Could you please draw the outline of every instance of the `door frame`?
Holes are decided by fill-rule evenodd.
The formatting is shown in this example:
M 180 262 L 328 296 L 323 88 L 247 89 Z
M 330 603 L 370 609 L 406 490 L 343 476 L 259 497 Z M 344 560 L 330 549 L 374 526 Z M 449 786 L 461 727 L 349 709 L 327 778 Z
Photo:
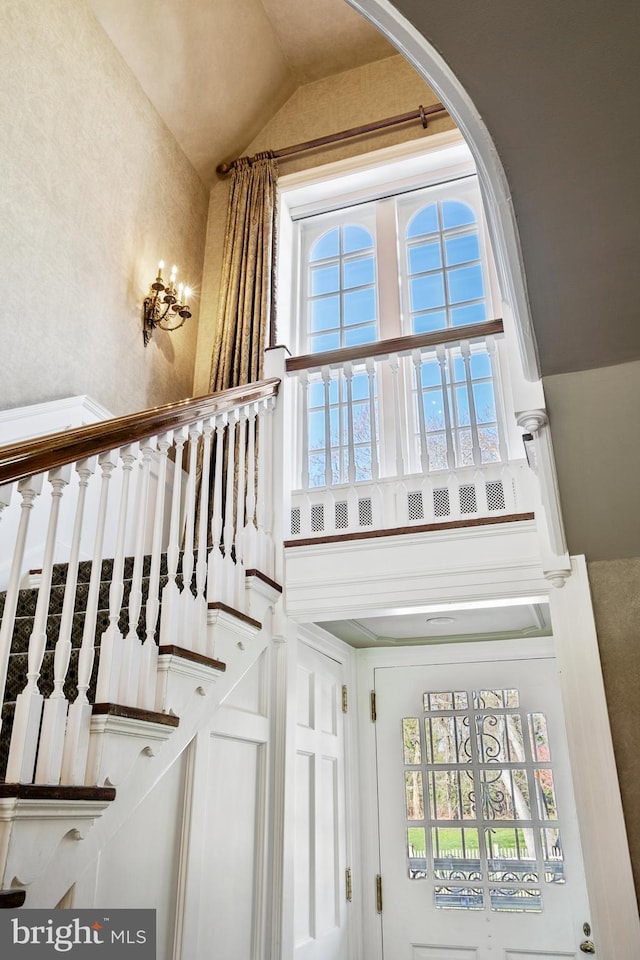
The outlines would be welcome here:
M 610 730 L 585 561 L 583 557 L 572 558 L 572 575 L 562 589 L 553 588 L 549 595 L 554 636 L 553 650 L 557 664 L 590 906 L 593 937 L 600 960 L 633 960 L 637 955 L 640 924 Z M 358 650 L 358 712 L 360 763 L 362 877 L 371 894 L 363 897 L 363 955 L 370 960 L 382 960 L 382 929 L 374 894 L 375 875 L 380 874 L 375 729 L 370 717 L 370 693 L 374 686 L 374 670 L 379 667 L 403 666 L 455 661 L 457 644 L 436 644 L 376 649 L 369 648 Z M 541 642 L 533 639 L 513 641 L 518 658 L 540 654 Z M 478 641 L 479 649 L 495 641 Z M 597 778 L 591 774 L 594 769 L 601 773 Z M 601 823 L 607 822 L 606 837 Z

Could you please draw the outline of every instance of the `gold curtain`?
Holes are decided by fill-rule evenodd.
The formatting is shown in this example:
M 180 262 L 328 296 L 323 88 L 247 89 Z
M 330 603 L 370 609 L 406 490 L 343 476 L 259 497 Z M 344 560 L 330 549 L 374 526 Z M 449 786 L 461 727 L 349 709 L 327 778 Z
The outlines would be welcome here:
M 224 242 L 222 279 L 211 368 L 210 391 L 216 392 L 259 380 L 263 375 L 263 357 L 268 332 L 270 345 L 275 342 L 275 266 L 277 199 L 277 164 L 271 153 L 263 153 L 252 159 L 242 158 L 234 169 Z

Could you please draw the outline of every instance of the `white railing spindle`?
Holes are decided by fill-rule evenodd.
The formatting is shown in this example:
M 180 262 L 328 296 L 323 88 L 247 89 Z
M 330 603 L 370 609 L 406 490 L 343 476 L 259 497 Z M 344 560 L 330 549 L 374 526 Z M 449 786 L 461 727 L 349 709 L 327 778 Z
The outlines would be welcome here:
M 229 421 L 227 435 L 227 469 L 224 508 L 223 544 L 224 548 L 223 565 L 224 569 L 222 591 L 222 600 L 233 606 L 235 581 L 235 566 L 233 558 L 234 520 L 235 455 L 236 441 L 236 429 L 239 417 L 237 408 L 229 413 Z
M 256 511 L 256 468 L 255 445 L 257 418 L 257 405 L 253 403 L 249 405 L 247 413 L 248 419 L 247 427 L 248 431 L 247 452 L 247 484 L 245 508 L 246 519 L 243 534 L 243 555 L 246 569 L 254 569 L 257 565 L 256 549 L 257 545 L 257 532 L 255 519 Z
M 379 477 L 378 436 L 378 430 L 376 404 L 376 365 L 373 356 L 366 359 L 366 369 L 368 380 L 369 418 L 371 437 L 371 462 L 372 478 L 375 482 Z
M 86 608 L 81 645 L 78 660 L 77 697 L 69 707 L 62 761 L 61 782 L 67 784 L 83 785 L 87 758 L 92 708 L 87 696 L 95 657 L 96 625 L 100 588 L 103 549 L 110 481 L 117 464 L 117 456 L 113 451 L 99 455 L 98 461 L 102 472 L 100 495 Z
M 481 465 L 482 461 L 482 457 L 479 440 L 478 425 L 470 362 L 470 345 L 468 341 L 462 341 L 461 346 L 461 354 L 463 359 L 465 374 L 465 379 L 469 408 L 470 424 L 472 447 L 473 463 L 477 466 Z
M 58 784 L 60 780 L 68 702 L 63 689 L 69 667 L 72 648 L 71 636 L 76 599 L 78 569 L 86 496 L 90 478 L 95 471 L 96 457 L 79 461 L 75 468 L 79 478 L 75 519 L 68 565 L 59 633 L 54 656 L 54 686 L 51 695 L 44 703 L 35 782 L 42 784 Z
M 169 531 L 167 551 L 167 582 L 162 593 L 162 611 L 160 627 L 160 645 L 169 645 L 177 643 L 180 602 L 180 590 L 177 583 L 177 573 L 180 549 L 181 523 L 182 458 L 187 435 L 185 427 L 181 427 L 173 431 L 174 452 L 175 450 Z
M 205 653 L 207 646 L 207 606 L 206 589 L 208 546 L 207 542 L 210 488 L 211 442 L 213 428 L 213 421 L 209 419 L 204 421 L 202 437 L 202 469 L 200 487 L 197 548 L 198 554 L 196 566 L 196 592 L 194 626 L 194 647 L 198 652 Z
M 122 482 L 118 520 L 118 524 L 109 596 L 109 623 L 100 640 L 100 657 L 97 681 L 96 703 L 117 703 L 122 655 L 123 637 L 119 627 L 119 623 L 124 592 L 124 578 L 125 541 L 129 508 L 130 482 L 134 465 L 139 453 L 139 445 L 135 443 L 121 447 L 120 456 L 122 464 Z
M 182 563 L 183 587 L 180 599 L 180 623 L 178 644 L 190 650 L 194 650 L 194 625 L 195 599 L 192 593 L 191 588 L 194 569 L 194 534 L 198 453 L 199 441 L 202 430 L 202 421 L 191 424 L 189 431 L 189 464 L 186 488 L 185 511 L 184 544 Z
M 128 607 L 128 635 L 123 639 L 118 702 L 130 706 L 137 706 L 138 687 L 139 683 L 142 642 L 138 634 L 138 628 L 142 604 L 142 585 L 144 561 L 144 539 L 147 515 L 147 505 L 150 471 L 153 448 L 151 440 L 146 440 L 141 443 L 142 458 L 138 465 L 138 473 L 134 511 L 135 531 L 133 566 Z
M 21 497 L 20 515 L 9 580 L 5 597 L 5 602 L 0 633 L 0 693 L 3 702 L 17 606 L 26 543 L 32 509 L 36 499 L 42 490 L 44 476 L 41 474 L 18 481 L 18 492 Z M 0 714 L 0 730 L 2 726 L 2 719 Z
M 223 470 L 225 439 L 225 432 L 228 420 L 227 414 L 221 414 L 215 418 L 215 455 L 211 528 L 212 548 L 209 555 L 208 564 L 207 587 L 207 600 L 214 603 L 221 595 L 224 573 L 224 558 L 221 545 L 223 518 L 222 509 Z
M 140 670 L 138 692 L 138 704 L 143 709 L 154 710 L 156 695 L 156 677 L 158 650 L 155 637 L 160 607 L 160 569 L 162 550 L 162 539 L 164 516 L 164 506 L 166 491 L 167 457 L 170 444 L 170 434 L 161 434 L 157 440 L 158 466 L 156 494 L 152 517 L 153 525 L 148 590 L 145 611 L 145 638 L 142 644 L 140 660 Z
M 54 552 L 60 506 L 64 490 L 69 482 L 71 469 L 69 464 L 49 472 L 48 478 L 52 487 L 50 512 L 44 552 L 42 574 L 28 650 L 27 683 L 24 689 L 17 697 L 6 776 L 7 782 L 30 783 L 33 778 L 43 702 L 38 683 L 47 640 L 46 628 L 52 578 Z

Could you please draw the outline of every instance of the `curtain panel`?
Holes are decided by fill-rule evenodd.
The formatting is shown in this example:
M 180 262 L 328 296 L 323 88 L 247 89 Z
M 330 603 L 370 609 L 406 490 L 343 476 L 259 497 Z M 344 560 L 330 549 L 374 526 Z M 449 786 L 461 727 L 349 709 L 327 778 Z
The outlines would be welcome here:
M 271 153 L 263 153 L 250 161 L 243 157 L 234 169 L 223 250 L 223 270 L 211 367 L 210 392 L 216 392 L 262 379 L 264 351 L 267 340 L 272 345 L 275 341 L 275 269 L 277 201 L 277 164 Z

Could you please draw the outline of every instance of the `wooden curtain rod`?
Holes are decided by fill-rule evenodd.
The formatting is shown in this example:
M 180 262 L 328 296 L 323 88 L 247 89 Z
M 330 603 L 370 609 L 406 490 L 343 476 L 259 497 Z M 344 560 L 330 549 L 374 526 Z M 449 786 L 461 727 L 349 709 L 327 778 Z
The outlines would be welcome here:
M 421 121 L 422 125 L 426 129 L 429 116 L 439 113 L 447 112 L 442 103 L 439 102 L 425 107 L 421 105 L 417 110 L 370 123 L 276 150 L 271 152 L 274 158 L 279 159 L 288 157 L 295 154 L 390 127 L 417 120 Z M 227 163 L 221 163 L 216 169 L 221 176 L 230 172 L 243 159 L 252 162 L 256 157 L 243 157 Z

